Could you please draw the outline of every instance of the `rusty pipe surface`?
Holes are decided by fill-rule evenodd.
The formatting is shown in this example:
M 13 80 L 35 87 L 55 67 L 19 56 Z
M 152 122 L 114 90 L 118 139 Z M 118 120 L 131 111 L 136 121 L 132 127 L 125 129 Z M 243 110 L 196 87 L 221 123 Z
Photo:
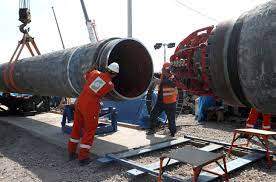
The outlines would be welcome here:
M 5 63 L 0 65 L 0 91 L 5 92 L 30 93 L 31 94 L 47 96 L 56 96 L 77 97 L 80 93 L 85 82 L 83 76 L 86 71 L 93 69 L 102 69 L 112 62 L 117 62 L 120 67 L 120 73 L 113 80 L 115 86 L 114 90 L 105 97 L 106 99 L 121 100 L 128 100 L 137 98 L 143 94 L 149 87 L 153 73 L 153 66 L 151 56 L 145 47 L 139 42 L 133 39 L 113 38 L 96 43 L 85 45 L 38 56 L 23 59 L 19 60 L 13 64 Z

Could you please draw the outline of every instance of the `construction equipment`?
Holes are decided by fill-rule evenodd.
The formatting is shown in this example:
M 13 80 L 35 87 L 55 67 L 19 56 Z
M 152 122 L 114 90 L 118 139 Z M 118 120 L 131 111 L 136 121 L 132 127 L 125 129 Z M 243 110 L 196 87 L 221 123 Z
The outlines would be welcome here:
M 16 89 L 16 85 L 14 83 L 12 78 L 11 80 L 12 75 L 11 75 L 14 69 L 14 66 L 18 59 L 25 45 L 27 47 L 32 56 L 34 56 L 34 52 L 31 47 L 31 45 L 33 46 L 37 54 L 40 55 L 40 51 L 38 49 L 34 40 L 29 34 L 29 28 L 24 28 L 31 22 L 30 5 L 30 4 L 28 0 L 20 0 L 19 3 L 19 19 L 22 23 L 19 28 L 20 30 L 23 34 L 23 38 L 19 41 L 17 46 L 7 66 L 5 67 L 4 72 L 4 82 L 11 87 Z
M 0 97 L 0 102 L 1 106 L 5 106 L 8 108 L 0 107 L 1 110 L 0 113 L 1 116 L 6 115 L 34 115 L 38 113 L 51 111 L 50 110 L 50 98 L 46 96 L 41 96 L 25 94 L 17 94 L 3 93 Z
M 28 33 L 29 29 L 25 29 L 25 28 L 31 21 L 30 4 L 31 3 L 27 0 L 19 0 L 19 21 L 20 21 L 24 24 L 20 25 L 20 31 L 25 34 L 26 33 Z
M 31 55 L 33 56 L 35 55 L 33 50 L 32 49 L 31 44 L 33 47 L 38 56 L 39 54 L 40 56 L 40 52 L 34 40 L 34 38 L 29 35 L 29 28 L 24 28 L 31 22 L 30 5 L 30 4 L 28 0 L 20 0 L 19 3 L 20 7 L 19 8 L 19 19 L 22 23 L 19 28 L 23 35 L 22 39 L 19 41 L 17 46 L 9 62 L 5 67 L 3 73 L 3 79 L 6 85 L 10 85 L 8 86 L 12 88 L 10 89 L 17 89 L 13 79 L 12 78 L 12 74 L 14 70 L 15 64 L 17 62 L 20 55 L 25 45 L 27 47 Z
M 243 146 L 244 144 L 247 148 L 252 141 L 253 137 L 256 137 L 259 141 L 261 145 L 261 148 L 265 150 L 266 151 L 266 155 L 267 163 L 270 169 L 272 167 L 273 159 L 271 158 L 271 154 L 275 154 L 276 150 L 271 148 L 270 144 L 269 143 L 269 138 L 270 140 L 272 139 L 276 140 L 276 132 L 272 131 L 261 130 L 257 129 L 249 128 L 245 128 L 247 129 L 235 129 L 234 131 L 234 135 L 231 143 L 231 147 L 229 149 L 228 153 L 231 154 L 231 151 L 232 153 L 234 147 Z M 247 142 L 242 144 L 237 144 L 235 143 L 238 139 L 243 138 L 241 137 L 245 135 L 247 135 Z
M 65 49 L 65 47 L 61 32 L 59 26 L 55 12 L 54 7 L 52 7 L 52 9 L 54 17 L 57 27 L 60 38 L 62 45 L 63 49 Z
M 120 73 L 114 79 L 115 89 L 106 97 L 114 100 L 133 99 L 140 97 L 147 89 L 151 81 L 153 73 L 153 66 L 151 57 L 146 48 L 138 41 L 131 39 L 112 38 L 93 44 L 89 44 L 46 54 L 29 58 L 25 58 L 17 61 L 14 65 L 14 69 L 10 72 L 11 78 L 15 86 L 14 88 L 9 82 L 4 82 L 5 68 L 10 65 L 7 63 L 0 65 L 0 87 L 0 91 L 9 92 L 28 93 L 47 96 L 54 96 L 77 97 L 81 91 L 84 83 L 85 82 L 83 76 L 88 70 L 98 69 L 103 70 L 108 65 L 113 62 L 117 62 L 120 66 Z
M 25 45 L 27 47 L 31 55 L 34 56 L 35 54 L 40 55 L 40 52 L 35 42 L 34 38 L 29 35 L 29 28 L 25 27 L 31 22 L 30 3 L 28 0 L 19 0 L 19 21 L 23 23 L 19 26 L 19 30 L 23 33 L 23 37 L 19 42 L 9 62 L 2 68 L 2 72 L 3 80 L 4 84 L 8 85 L 9 89 L 5 90 L 5 92 L 10 92 L 10 90 L 18 90 L 18 89 L 13 79 L 13 73 L 16 65 Z M 50 109 L 49 104 L 50 98 L 48 97 L 32 95 L 23 95 L 17 94 L 14 96 L 9 93 L 5 93 L 0 96 L 0 104 L 5 106 L 9 109 L 2 109 L 1 114 L 10 114 L 14 115 L 21 114 L 41 112 L 49 111 Z
M 131 170 L 128 170 L 128 174 L 137 177 L 146 173 L 152 176 L 158 177 L 159 175 L 158 169 L 160 169 L 160 161 L 158 161 L 157 155 L 152 154 L 158 150 L 158 153 L 168 155 L 168 149 L 172 149 L 171 147 L 177 148 L 176 152 L 178 151 L 177 160 L 173 159 L 170 160 L 171 157 L 169 156 L 163 160 L 167 167 L 172 167 L 179 168 L 179 166 L 174 166 L 183 162 L 182 156 L 186 155 L 185 156 L 185 162 L 194 163 L 200 163 L 208 158 L 205 152 L 214 152 L 219 155 L 223 152 L 224 148 L 231 146 L 231 144 L 222 142 L 208 140 L 190 136 L 187 136 L 179 138 L 154 144 L 144 146 L 136 148 L 131 148 L 128 150 L 120 152 L 106 154 L 105 157 L 97 159 L 100 162 L 106 165 L 107 163 L 114 164 L 113 162 L 117 162 L 125 167 L 132 168 Z M 248 165 L 265 158 L 265 150 L 256 149 L 241 147 L 236 147 L 240 149 L 239 156 L 236 156 L 233 160 L 229 158 L 226 162 L 227 173 L 230 174 Z M 219 176 L 213 174 L 219 173 L 221 176 L 223 173 L 223 169 L 221 169 L 222 166 L 215 167 L 213 164 L 207 167 L 209 172 L 202 172 L 198 177 L 198 181 L 212 181 L 217 180 Z M 174 176 L 170 173 L 163 172 L 162 177 L 164 181 L 172 181 L 176 182 L 191 181 L 194 180 L 188 176 L 184 176 L 178 175 Z M 157 157 L 151 163 L 142 163 L 133 160 L 132 157 L 138 158 L 146 155 L 153 157 L 153 156 Z M 186 151 L 183 151 L 188 145 L 194 149 L 198 156 L 192 155 L 187 156 Z M 198 175 L 199 168 L 195 169 Z M 203 155 L 200 151 L 205 151 Z M 194 150 L 190 150 L 191 154 Z M 217 152 L 220 151 L 220 154 Z M 182 158 L 178 158 L 179 156 Z M 197 147 L 202 146 L 199 148 Z
M 219 23 L 216 27 L 210 26 L 196 31 L 180 42 L 170 60 L 172 64 L 172 71 L 175 77 L 175 81 L 178 87 L 196 95 L 211 95 L 222 99 L 228 104 L 236 106 L 246 106 L 250 108 L 254 108 L 263 113 L 269 113 L 276 114 L 276 97 L 275 92 L 276 86 L 275 63 L 276 65 L 274 46 L 276 29 L 273 23 L 276 11 L 276 1 L 270 1 L 251 10 L 245 13 L 235 20 Z
M 193 182 L 197 182 L 199 176 L 202 171 L 208 172 L 208 173 L 222 177 L 228 182 L 229 180 L 226 164 L 226 158 L 225 154 L 216 153 L 200 150 L 202 149 L 196 149 L 190 146 L 186 146 L 184 147 L 168 154 L 162 155 L 160 158 L 160 164 L 159 171 L 158 182 L 162 182 L 162 175 L 164 172 L 164 170 L 172 159 L 177 160 L 182 163 L 185 163 L 191 165 L 193 169 Z M 216 163 L 220 168 L 223 172 L 223 173 L 214 172 L 207 169 L 207 165 L 211 164 L 212 163 Z M 165 166 L 163 166 L 163 162 L 165 159 L 169 159 L 168 160 Z M 218 162 L 221 158 L 223 161 L 223 166 Z
M 85 19 L 86 23 L 87 31 L 88 29 L 89 38 L 92 44 L 93 43 L 97 42 L 99 41 L 95 26 L 95 20 L 93 20 L 93 22 L 89 19 L 88 14 L 86 8 L 86 7 L 83 0 L 80 0 L 81 4 Z
M 117 109 L 113 107 L 110 107 L 106 108 L 102 108 L 99 115 L 99 122 L 96 131 L 96 135 L 106 134 L 109 133 L 116 132 L 117 130 Z M 66 133 L 70 135 L 72 131 L 73 123 L 74 122 L 66 124 L 64 128 L 63 129 L 64 133 Z

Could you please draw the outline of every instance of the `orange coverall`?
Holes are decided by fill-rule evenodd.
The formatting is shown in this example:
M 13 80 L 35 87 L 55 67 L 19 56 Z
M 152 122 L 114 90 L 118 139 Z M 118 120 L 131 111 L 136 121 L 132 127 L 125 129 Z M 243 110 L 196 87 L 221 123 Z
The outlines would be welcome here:
M 258 118 L 261 113 L 259 113 L 256 109 L 252 108 L 251 107 L 250 113 L 246 122 L 246 127 L 249 128 L 253 128 Z M 271 118 L 271 114 L 262 114 L 263 118 L 262 127 L 263 130 L 270 130 L 271 128 L 271 124 L 270 122 Z
M 69 154 L 76 153 L 78 143 L 80 142 L 81 132 L 83 135 L 79 147 L 80 147 L 78 157 L 79 160 L 81 160 L 89 158 L 89 150 L 93 143 L 94 137 L 98 123 L 99 114 L 100 110 L 100 102 L 101 98 L 113 89 L 114 85 L 111 80 L 109 73 L 103 73 L 95 70 L 85 74 L 86 82 L 80 95 L 75 106 L 74 119 L 73 130 L 72 128 L 71 137 L 68 143 L 68 150 Z

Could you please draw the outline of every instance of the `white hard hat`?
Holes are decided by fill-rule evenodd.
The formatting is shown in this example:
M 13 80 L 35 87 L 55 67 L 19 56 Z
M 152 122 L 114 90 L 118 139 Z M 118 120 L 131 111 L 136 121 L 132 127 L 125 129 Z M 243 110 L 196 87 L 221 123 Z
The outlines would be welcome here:
M 116 73 L 119 73 L 119 64 L 115 62 L 112 63 L 107 67 L 108 69 L 109 70 Z

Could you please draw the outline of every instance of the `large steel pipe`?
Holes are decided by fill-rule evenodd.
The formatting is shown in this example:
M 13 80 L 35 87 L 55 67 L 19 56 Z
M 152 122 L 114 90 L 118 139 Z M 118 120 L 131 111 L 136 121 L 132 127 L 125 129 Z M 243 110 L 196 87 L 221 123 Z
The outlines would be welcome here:
M 112 62 L 118 62 L 120 66 L 120 74 L 114 79 L 115 89 L 105 98 L 118 99 L 133 99 L 138 97 L 146 91 L 151 81 L 153 73 L 153 67 L 151 57 L 145 47 L 138 41 L 131 39 L 127 39 L 113 38 L 93 44 L 89 44 L 82 46 L 33 57 L 20 60 L 13 65 L 7 63 L 0 65 L 0 91 L 5 92 L 11 92 L 30 93 L 38 95 L 51 96 L 61 96 L 74 97 L 78 96 L 82 89 L 84 82 L 83 74 L 88 70 L 95 69 L 102 69 Z
M 235 21 L 224 22 L 217 25 L 212 34 L 208 40 L 208 60 L 212 91 L 218 96 L 222 98 L 228 103 L 235 105 L 242 105 L 256 108 L 264 113 L 271 113 L 276 114 L 276 50 L 276 1 L 271 1 L 259 6 L 254 9 L 247 12 L 242 15 Z

